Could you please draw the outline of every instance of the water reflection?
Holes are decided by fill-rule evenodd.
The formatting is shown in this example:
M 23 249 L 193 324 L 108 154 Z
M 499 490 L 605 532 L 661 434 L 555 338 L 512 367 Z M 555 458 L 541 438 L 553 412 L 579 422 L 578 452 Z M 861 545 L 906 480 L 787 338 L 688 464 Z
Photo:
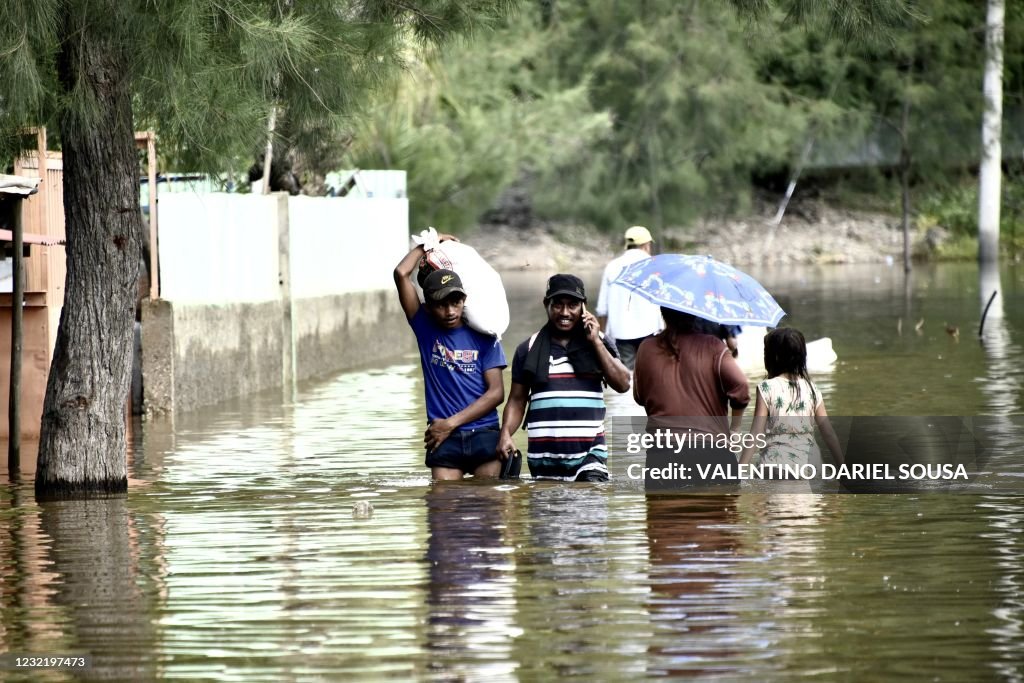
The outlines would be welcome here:
M 980 290 L 982 295 L 981 310 L 984 320 L 980 342 L 988 361 L 982 388 L 987 400 L 989 414 L 999 416 L 1020 411 L 1021 386 L 1023 380 L 1019 371 L 1024 364 L 1024 357 L 1019 346 L 1013 343 L 1010 326 L 1004 307 L 1004 292 L 999 270 L 996 266 L 989 264 L 982 267 L 980 275 Z
M 953 680 L 985 680 L 991 678 L 992 644 L 991 629 L 1000 623 L 994 614 L 1000 598 L 991 589 L 1000 572 L 993 561 L 996 550 L 990 535 L 982 531 L 988 524 L 977 507 L 978 496 L 933 494 L 917 496 L 899 495 L 826 496 L 818 515 L 818 523 L 824 525 L 817 554 L 818 579 L 801 588 L 779 613 L 778 630 L 788 630 L 791 641 L 779 641 L 780 651 L 788 653 L 780 664 L 791 674 L 827 671 L 840 678 L 854 680 L 905 678 Z M 785 571 L 786 562 L 773 557 L 770 564 L 774 571 Z M 944 643 L 940 650 L 926 645 Z
M 156 616 L 166 596 L 165 572 L 162 559 L 157 556 L 163 545 L 158 517 L 133 514 L 123 497 L 109 499 L 47 502 L 40 507 L 40 529 L 50 539 L 48 556 L 51 570 L 56 578 L 52 600 L 69 621 L 64 627 L 66 635 L 73 635 L 74 640 L 63 651 L 92 654 L 92 668 L 80 676 L 85 679 L 118 680 L 153 680 L 163 672 L 161 662 L 156 653 L 163 634 Z
M 643 674 L 646 645 L 651 633 L 645 602 L 649 589 L 646 584 L 646 544 L 643 533 L 642 509 L 636 507 L 640 497 L 615 494 L 609 484 L 557 484 L 545 482 L 530 485 L 519 511 L 517 581 L 518 622 L 523 635 L 515 641 L 520 680 L 548 680 L 561 676 L 623 681 Z
M 1024 526 L 1024 507 L 1018 499 L 993 497 L 984 500 L 979 507 L 985 514 L 990 525 L 989 535 L 996 552 L 995 562 L 999 571 L 993 587 L 996 594 L 994 615 L 999 623 L 992 629 L 993 637 L 991 667 L 1003 680 L 1018 681 L 1022 680 L 1021 664 L 1024 660 L 1024 559 L 1024 543 L 1020 531 Z
M 1022 382 L 1021 370 L 1024 366 L 1024 354 L 1019 346 L 1012 342 L 1011 323 L 1007 318 L 1005 307 L 1005 292 L 1000 272 L 996 264 L 983 264 L 979 274 L 980 311 L 984 321 L 980 328 L 981 334 L 980 345 L 987 359 L 985 374 L 978 378 L 987 404 L 984 417 L 973 419 L 975 432 L 985 445 L 990 457 L 991 467 L 996 476 L 1024 472 L 1019 456 L 1020 446 L 1024 439 L 1021 420 L 1009 418 L 1014 413 L 1020 414 Z
M 426 557 L 428 563 L 426 649 L 429 659 L 427 666 L 433 677 L 442 680 L 515 680 L 515 664 L 510 656 L 514 640 L 520 632 L 515 625 L 515 560 L 507 526 L 513 502 L 508 488 L 467 482 L 437 482 L 426 493 L 428 537 Z
M 52 570 L 46 554 L 50 541 L 41 529 L 39 515 L 31 506 L 33 495 L 31 487 L 14 485 L 3 490 L 4 507 L 0 514 L 2 533 L 0 537 L 0 652 L 12 653 L 62 652 L 66 647 L 65 633 L 59 624 L 63 619 L 52 601 L 61 577 Z M 65 680 L 65 676 L 53 676 L 51 680 Z
M 752 628 L 743 640 L 753 645 L 746 655 L 763 678 L 781 677 L 835 670 L 829 647 L 818 647 L 817 636 L 832 612 L 825 588 L 833 565 L 825 559 L 824 550 L 831 524 L 827 502 L 836 500 L 835 496 L 784 493 L 767 495 L 749 494 L 740 497 L 737 506 L 749 561 L 744 566 L 745 572 L 751 579 L 746 609 L 757 617 L 744 619 Z M 796 662 L 805 656 L 813 660 L 813 668 L 802 671 Z
M 163 532 L 159 515 L 140 514 L 131 510 L 124 497 L 71 501 L 54 501 L 35 507 L 29 485 L 8 490 L 13 506 L 5 512 L 5 539 L 0 545 L 0 592 L 4 608 L 0 612 L 0 651 L 28 655 L 90 655 L 92 668 L 82 671 L 51 670 L 26 673 L 24 680 L 154 680 L 164 671 L 158 652 L 163 633 L 157 616 L 167 597 L 163 557 Z
M 741 562 L 741 544 L 735 495 L 647 495 L 647 533 L 650 551 L 651 620 L 655 627 L 649 654 L 647 675 L 700 677 L 715 676 L 738 676 L 748 668 L 746 652 L 749 647 L 737 630 L 738 615 L 752 598 L 737 579 L 737 569 Z

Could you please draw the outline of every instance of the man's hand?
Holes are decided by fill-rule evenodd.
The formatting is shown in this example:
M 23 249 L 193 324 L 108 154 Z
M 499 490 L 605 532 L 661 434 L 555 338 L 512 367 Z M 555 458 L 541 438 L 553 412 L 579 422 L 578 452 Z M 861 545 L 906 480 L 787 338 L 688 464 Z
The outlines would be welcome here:
M 496 451 L 499 458 L 503 461 L 508 459 L 515 452 L 516 448 L 512 437 L 503 431 L 502 431 L 499 438 L 499 442 Z
M 453 427 L 446 418 L 441 420 L 436 420 L 429 425 L 425 432 L 424 438 L 424 442 L 427 449 L 432 451 L 439 447 L 448 437 L 453 430 Z

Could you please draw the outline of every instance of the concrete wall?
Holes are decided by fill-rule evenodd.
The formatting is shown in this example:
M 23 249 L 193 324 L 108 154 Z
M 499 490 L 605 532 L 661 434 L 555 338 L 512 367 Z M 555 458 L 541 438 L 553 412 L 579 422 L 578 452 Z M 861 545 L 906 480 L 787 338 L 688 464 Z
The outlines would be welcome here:
M 226 396 L 242 395 L 280 386 L 282 377 L 281 302 L 265 302 L 249 304 L 229 304 L 217 306 L 176 306 L 174 319 L 176 362 L 175 370 L 176 410 L 190 410 L 222 400 Z
M 415 349 L 392 285 L 391 271 L 408 249 L 408 205 L 406 199 L 365 199 L 290 197 L 283 195 L 174 194 L 161 197 L 159 249 L 162 300 L 147 302 L 143 309 L 143 375 L 146 413 L 152 414 L 193 410 L 228 398 L 282 386 L 287 390 L 294 382 L 376 362 Z
M 283 364 L 281 330 L 282 302 L 243 303 L 219 305 L 176 304 L 166 301 L 146 301 L 143 310 L 143 355 L 145 406 L 149 413 L 193 410 L 232 397 L 270 389 L 281 385 Z
M 297 380 L 302 380 L 329 375 L 341 369 L 373 364 L 391 356 L 416 350 L 414 339 L 393 289 L 365 292 L 354 292 L 335 296 L 298 300 L 295 305 L 295 341 L 297 360 Z

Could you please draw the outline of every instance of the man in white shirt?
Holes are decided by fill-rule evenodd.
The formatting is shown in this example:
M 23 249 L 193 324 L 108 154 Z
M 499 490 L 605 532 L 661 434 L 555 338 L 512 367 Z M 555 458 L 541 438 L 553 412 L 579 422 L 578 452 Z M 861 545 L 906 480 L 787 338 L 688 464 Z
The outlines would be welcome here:
M 624 287 L 611 285 L 625 267 L 651 257 L 653 239 L 648 229 L 642 226 L 633 226 L 625 231 L 625 252 L 607 265 L 603 274 L 596 311 L 606 335 L 614 341 L 623 364 L 632 371 L 634 366 L 637 348 L 642 341 L 662 329 L 663 323 L 659 307 Z

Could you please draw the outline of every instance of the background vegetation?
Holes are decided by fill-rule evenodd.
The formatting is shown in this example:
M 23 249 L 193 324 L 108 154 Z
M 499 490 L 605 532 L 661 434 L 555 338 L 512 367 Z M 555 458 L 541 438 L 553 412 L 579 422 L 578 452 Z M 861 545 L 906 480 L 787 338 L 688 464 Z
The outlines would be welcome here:
M 470 229 L 503 197 L 514 191 L 538 219 L 583 222 L 610 229 L 632 222 L 661 227 L 685 225 L 695 217 L 748 211 L 759 191 L 780 192 L 798 171 L 801 186 L 834 198 L 875 196 L 874 207 L 899 212 L 899 178 L 906 173 L 920 227 L 940 224 L 960 237 L 976 231 L 975 177 L 980 136 L 985 9 L 974 0 L 932 0 L 916 5 L 916 14 L 874 40 L 847 41 L 842 34 L 779 11 L 753 22 L 733 4 L 705 1 L 530 0 L 492 31 L 438 52 L 409 49 L 410 69 L 372 104 L 370 114 L 353 129 L 342 166 L 408 169 L 413 226 L 433 224 L 458 232 Z M 1024 100 L 1024 6 L 1007 3 L 1004 150 L 1006 160 L 1004 233 L 1024 235 L 1015 201 L 1021 197 L 1021 123 Z

